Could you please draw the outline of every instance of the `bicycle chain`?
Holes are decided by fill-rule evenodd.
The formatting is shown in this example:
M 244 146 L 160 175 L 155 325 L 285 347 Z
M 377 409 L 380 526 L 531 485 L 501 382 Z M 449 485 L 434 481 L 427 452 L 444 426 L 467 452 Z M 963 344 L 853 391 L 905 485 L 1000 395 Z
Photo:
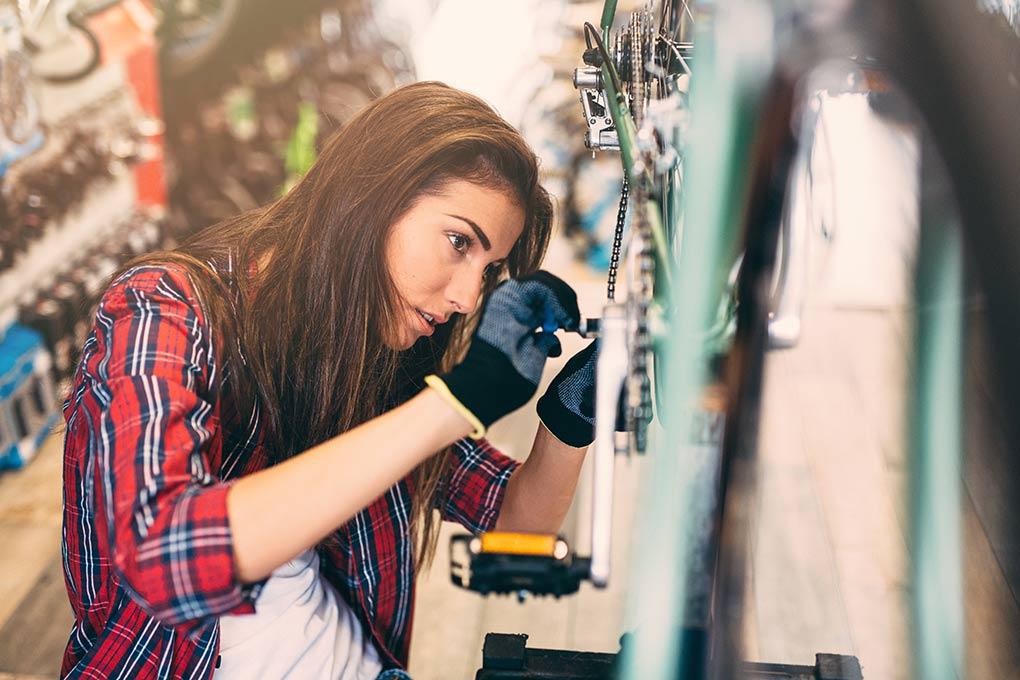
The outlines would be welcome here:
M 610 259 L 607 280 L 607 299 L 610 303 L 615 301 L 615 288 L 617 278 L 628 204 L 629 188 L 628 179 L 624 177 L 621 189 L 621 194 Z

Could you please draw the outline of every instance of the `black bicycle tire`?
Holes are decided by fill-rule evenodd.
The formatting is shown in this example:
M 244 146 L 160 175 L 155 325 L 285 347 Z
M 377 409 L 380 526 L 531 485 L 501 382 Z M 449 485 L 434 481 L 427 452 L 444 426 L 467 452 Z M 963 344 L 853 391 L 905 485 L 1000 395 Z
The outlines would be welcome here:
M 770 284 L 774 277 L 784 209 L 789 197 L 789 184 L 799 143 L 790 126 L 771 123 L 791 120 L 797 84 L 788 74 L 776 72 L 767 86 L 756 121 L 748 174 L 748 192 L 742 222 L 743 253 L 737 284 L 738 300 L 735 335 L 724 374 L 729 397 L 720 460 L 715 528 L 714 576 L 711 631 L 706 640 L 707 664 L 696 657 L 683 659 L 684 664 L 706 669 L 711 680 L 727 680 L 738 677 L 742 646 L 745 575 L 750 559 L 750 517 L 757 482 L 757 451 L 765 359 L 768 346 L 768 323 L 772 300 Z

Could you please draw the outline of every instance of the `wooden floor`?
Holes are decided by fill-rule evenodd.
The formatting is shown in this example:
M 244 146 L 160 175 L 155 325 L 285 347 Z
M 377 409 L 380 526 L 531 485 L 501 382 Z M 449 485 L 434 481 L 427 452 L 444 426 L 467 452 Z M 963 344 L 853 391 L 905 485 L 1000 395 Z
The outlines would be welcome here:
M 750 655 L 761 660 L 808 663 L 819 650 L 859 656 L 867 678 L 912 678 L 907 661 L 906 606 L 907 602 L 906 521 L 902 505 L 904 474 L 902 401 L 905 361 L 903 316 L 890 311 L 815 309 L 810 309 L 804 336 L 796 350 L 772 354 L 767 367 L 761 450 L 759 510 L 753 550 Z
M 0 619 L 0 680 L 28 680 L 36 676 L 54 677 L 58 674 L 62 653 L 73 622 L 63 581 L 60 554 L 61 491 L 61 438 L 54 436 L 47 440 L 40 452 L 24 470 L 0 476 Z

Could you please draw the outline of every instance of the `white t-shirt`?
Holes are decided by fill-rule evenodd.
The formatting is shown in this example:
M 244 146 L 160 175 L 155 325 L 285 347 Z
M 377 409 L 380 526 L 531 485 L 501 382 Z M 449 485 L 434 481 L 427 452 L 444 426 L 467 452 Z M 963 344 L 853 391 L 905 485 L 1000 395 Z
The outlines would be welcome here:
M 320 573 L 319 555 L 313 550 L 307 550 L 273 572 L 258 596 L 255 614 L 221 616 L 220 621 L 220 665 L 214 675 L 215 680 L 249 680 L 253 678 L 327 678 L 335 680 L 375 680 L 382 668 L 378 653 L 370 637 L 364 635 L 360 622 L 344 599 Z

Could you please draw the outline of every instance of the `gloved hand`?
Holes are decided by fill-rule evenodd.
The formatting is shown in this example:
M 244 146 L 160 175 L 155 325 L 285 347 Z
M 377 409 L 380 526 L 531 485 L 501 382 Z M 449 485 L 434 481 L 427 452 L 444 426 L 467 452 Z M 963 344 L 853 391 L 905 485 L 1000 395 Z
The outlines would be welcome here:
M 537 413 L 548 430 L 560 441 L 574 447 L 587 447 L 594 439 L 595 382 L 599 340 L 595 340 L 571 358 L 555 377 L 537 404 Z M 622 394 L 614 429 L 619 432 L 625 431 L 626 424 L 624 400 Z
M 555 324 L 556 328 L 571 330 L 578 328 L 580 317 L 575 294 L 568 284 L 544 270 L 522 278 L 505 281 L 495 289 L 488 299 L 464 360 L 443 377 L 428 376 L 425 383 L 438 391 L 476 426 L 472 437 L 479 438 L 492 423 L 523 405 L 535 394 L 547 357 L 562 354 L 560 343 L 553 333 L 535 329 L 544 325 Z

